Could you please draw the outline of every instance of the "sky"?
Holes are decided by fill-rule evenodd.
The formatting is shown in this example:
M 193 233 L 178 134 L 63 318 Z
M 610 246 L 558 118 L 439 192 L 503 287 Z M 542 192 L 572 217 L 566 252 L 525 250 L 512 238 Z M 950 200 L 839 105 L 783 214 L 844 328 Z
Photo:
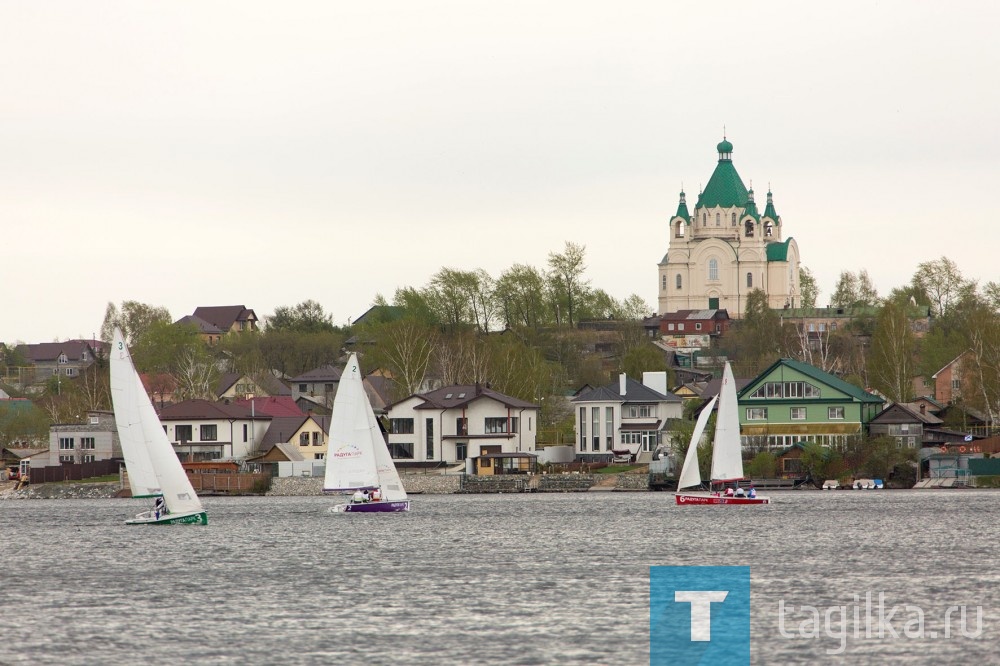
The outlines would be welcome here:
M 1000 182 L 1000 48 L 995 39 L 1000 3 L 897 0 L 828 3 L 780 2 L 395 1 L 369 2 L 1 2 L 0 13 L 0 342 L 13 343 L 87 338 L 99 332 L 107 305 L 132 300 L 167 309 L 176 320 L 202 306 L 244 305 L 264 319 L 280 307 L 315 299 L 339 326 L 359 317 L 380 293 L 390 301 L 398 287 L 422 288 L 441 267 L 499 274 L 517 263 L 543 268 L 570 241 L 586 246 L 586 279 L 618 300 L 636 293 L 656 310 L 657 265 L 669 247 L 669 225 L 682 185 L 693 203 L 715 166 L 724 128 L 743 182 L 764 193 L 769 184 L 787 236 L 793 236 L 826 304 L 841 272 L 867 270 L 881 294 L 909 282 L 918 264 L 948 256 L 971 279 L 1000 281 L 994 247 L 1000 237 L 989 204 Z

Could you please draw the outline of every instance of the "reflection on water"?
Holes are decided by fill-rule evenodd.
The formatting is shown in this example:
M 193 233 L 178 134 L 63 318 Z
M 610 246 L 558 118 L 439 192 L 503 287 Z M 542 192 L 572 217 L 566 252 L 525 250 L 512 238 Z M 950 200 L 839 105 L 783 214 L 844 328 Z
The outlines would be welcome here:
M 772 492 L 773 504 L 760 507 L 676 507 L 669 493 L 604 493 L 478 496 L 416 496 L 410 514 L 332 514 L 330 498 L 205 498 L 210 526 L 126 527 L 121 522 L 144 505 L 138 500 L 0 501 L 0 531 L 8 576 L 0 595 L 6 638 L 0 663 L 153 663 L 450 664 L 648 664 L 649 565 L 751 565 L 752 574 L 752 654 L 754 663 L 989 663 L 996 660 L 999 575 L 992 555 L 1000 495 L 989 491 Z M 878 639 L 849 635 L 842 655 L 833 653 L 842 642 L 824 632 L 812 639 L 802 606 L 826 609 L 864 601 L 866 592 L 883 593 L 890 604 L 920 606 L 929 628 L 952 605 L 983 606 L 983 631 L 980 637 Z M 782 601 L 786 610 L 785 637 L 779 632 L 778 613 Z

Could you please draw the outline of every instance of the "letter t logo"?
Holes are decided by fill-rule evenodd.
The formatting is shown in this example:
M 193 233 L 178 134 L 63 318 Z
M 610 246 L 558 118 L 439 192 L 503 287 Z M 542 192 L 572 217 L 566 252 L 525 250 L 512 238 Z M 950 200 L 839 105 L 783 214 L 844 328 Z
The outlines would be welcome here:
M 697 591 L 675 590 L 674 601 L 678 603 L 691 603 L 690 620 L 690 640 L 700 642 L 711 641 L 711 602 L 722 602 L 728 597 L 728 591 Z

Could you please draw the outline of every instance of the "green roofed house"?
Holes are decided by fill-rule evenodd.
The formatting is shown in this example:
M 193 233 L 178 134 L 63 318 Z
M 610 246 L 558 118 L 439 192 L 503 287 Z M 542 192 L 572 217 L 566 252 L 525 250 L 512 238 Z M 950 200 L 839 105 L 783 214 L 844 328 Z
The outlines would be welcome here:
M 798 246 L 793 238 L 784 236 L 783 221 L 776 211 L 772 193 L 768 190 L 763 213 L 758 209 L 753 189 L 746 187 L 732 162 L 733 144 L 725 139 L 717 145 L 719 158 L 716 168 L 698 198 L 693 211 L 689 211 L 685 192 L 681 191 L 677 211 L 670 221 L 669 248 L 658 267 L 658 310 L 661 314 L 687 310 L 709 310 L 726 309 L 732 318 L 742 318 L 749 292 L 758 288 L 765 291 L 771 308 L 793 308 L 800 305 Z
M 780 359 L 743 387 L 738 394 L 742 438 L 745 447 L 752 443 L 765 444 L 767 448 L 783 448 L 798 442 L 810 441 L 829 446 L 843 445 L 849 437 L 863 435 L 872 419 L 882 411 L 884 400 L 814 366 L 791 359 Z

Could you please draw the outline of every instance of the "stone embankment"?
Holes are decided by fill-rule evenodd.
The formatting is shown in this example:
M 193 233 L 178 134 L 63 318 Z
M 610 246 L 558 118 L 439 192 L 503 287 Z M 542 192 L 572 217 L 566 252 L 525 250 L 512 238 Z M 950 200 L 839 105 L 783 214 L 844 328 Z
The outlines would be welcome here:
M 32 485 L 16 490 L 12 488 L 4 491 L 0 491 L 0 499 L 102 499 L 116 497 L 122 488 L 118 482 L 109 482 L 107 483 L 52 483 Z
M 401 478 L 404 488 L 411 494 L 448 494 L 460 492 L 461 475 L 419 474 L 408 475 L 404 474 Z M 271 487 L 266 496 L 299 496 L 322 495 L 323 478 L 314 477 L 280 477 L 272 480 Z

